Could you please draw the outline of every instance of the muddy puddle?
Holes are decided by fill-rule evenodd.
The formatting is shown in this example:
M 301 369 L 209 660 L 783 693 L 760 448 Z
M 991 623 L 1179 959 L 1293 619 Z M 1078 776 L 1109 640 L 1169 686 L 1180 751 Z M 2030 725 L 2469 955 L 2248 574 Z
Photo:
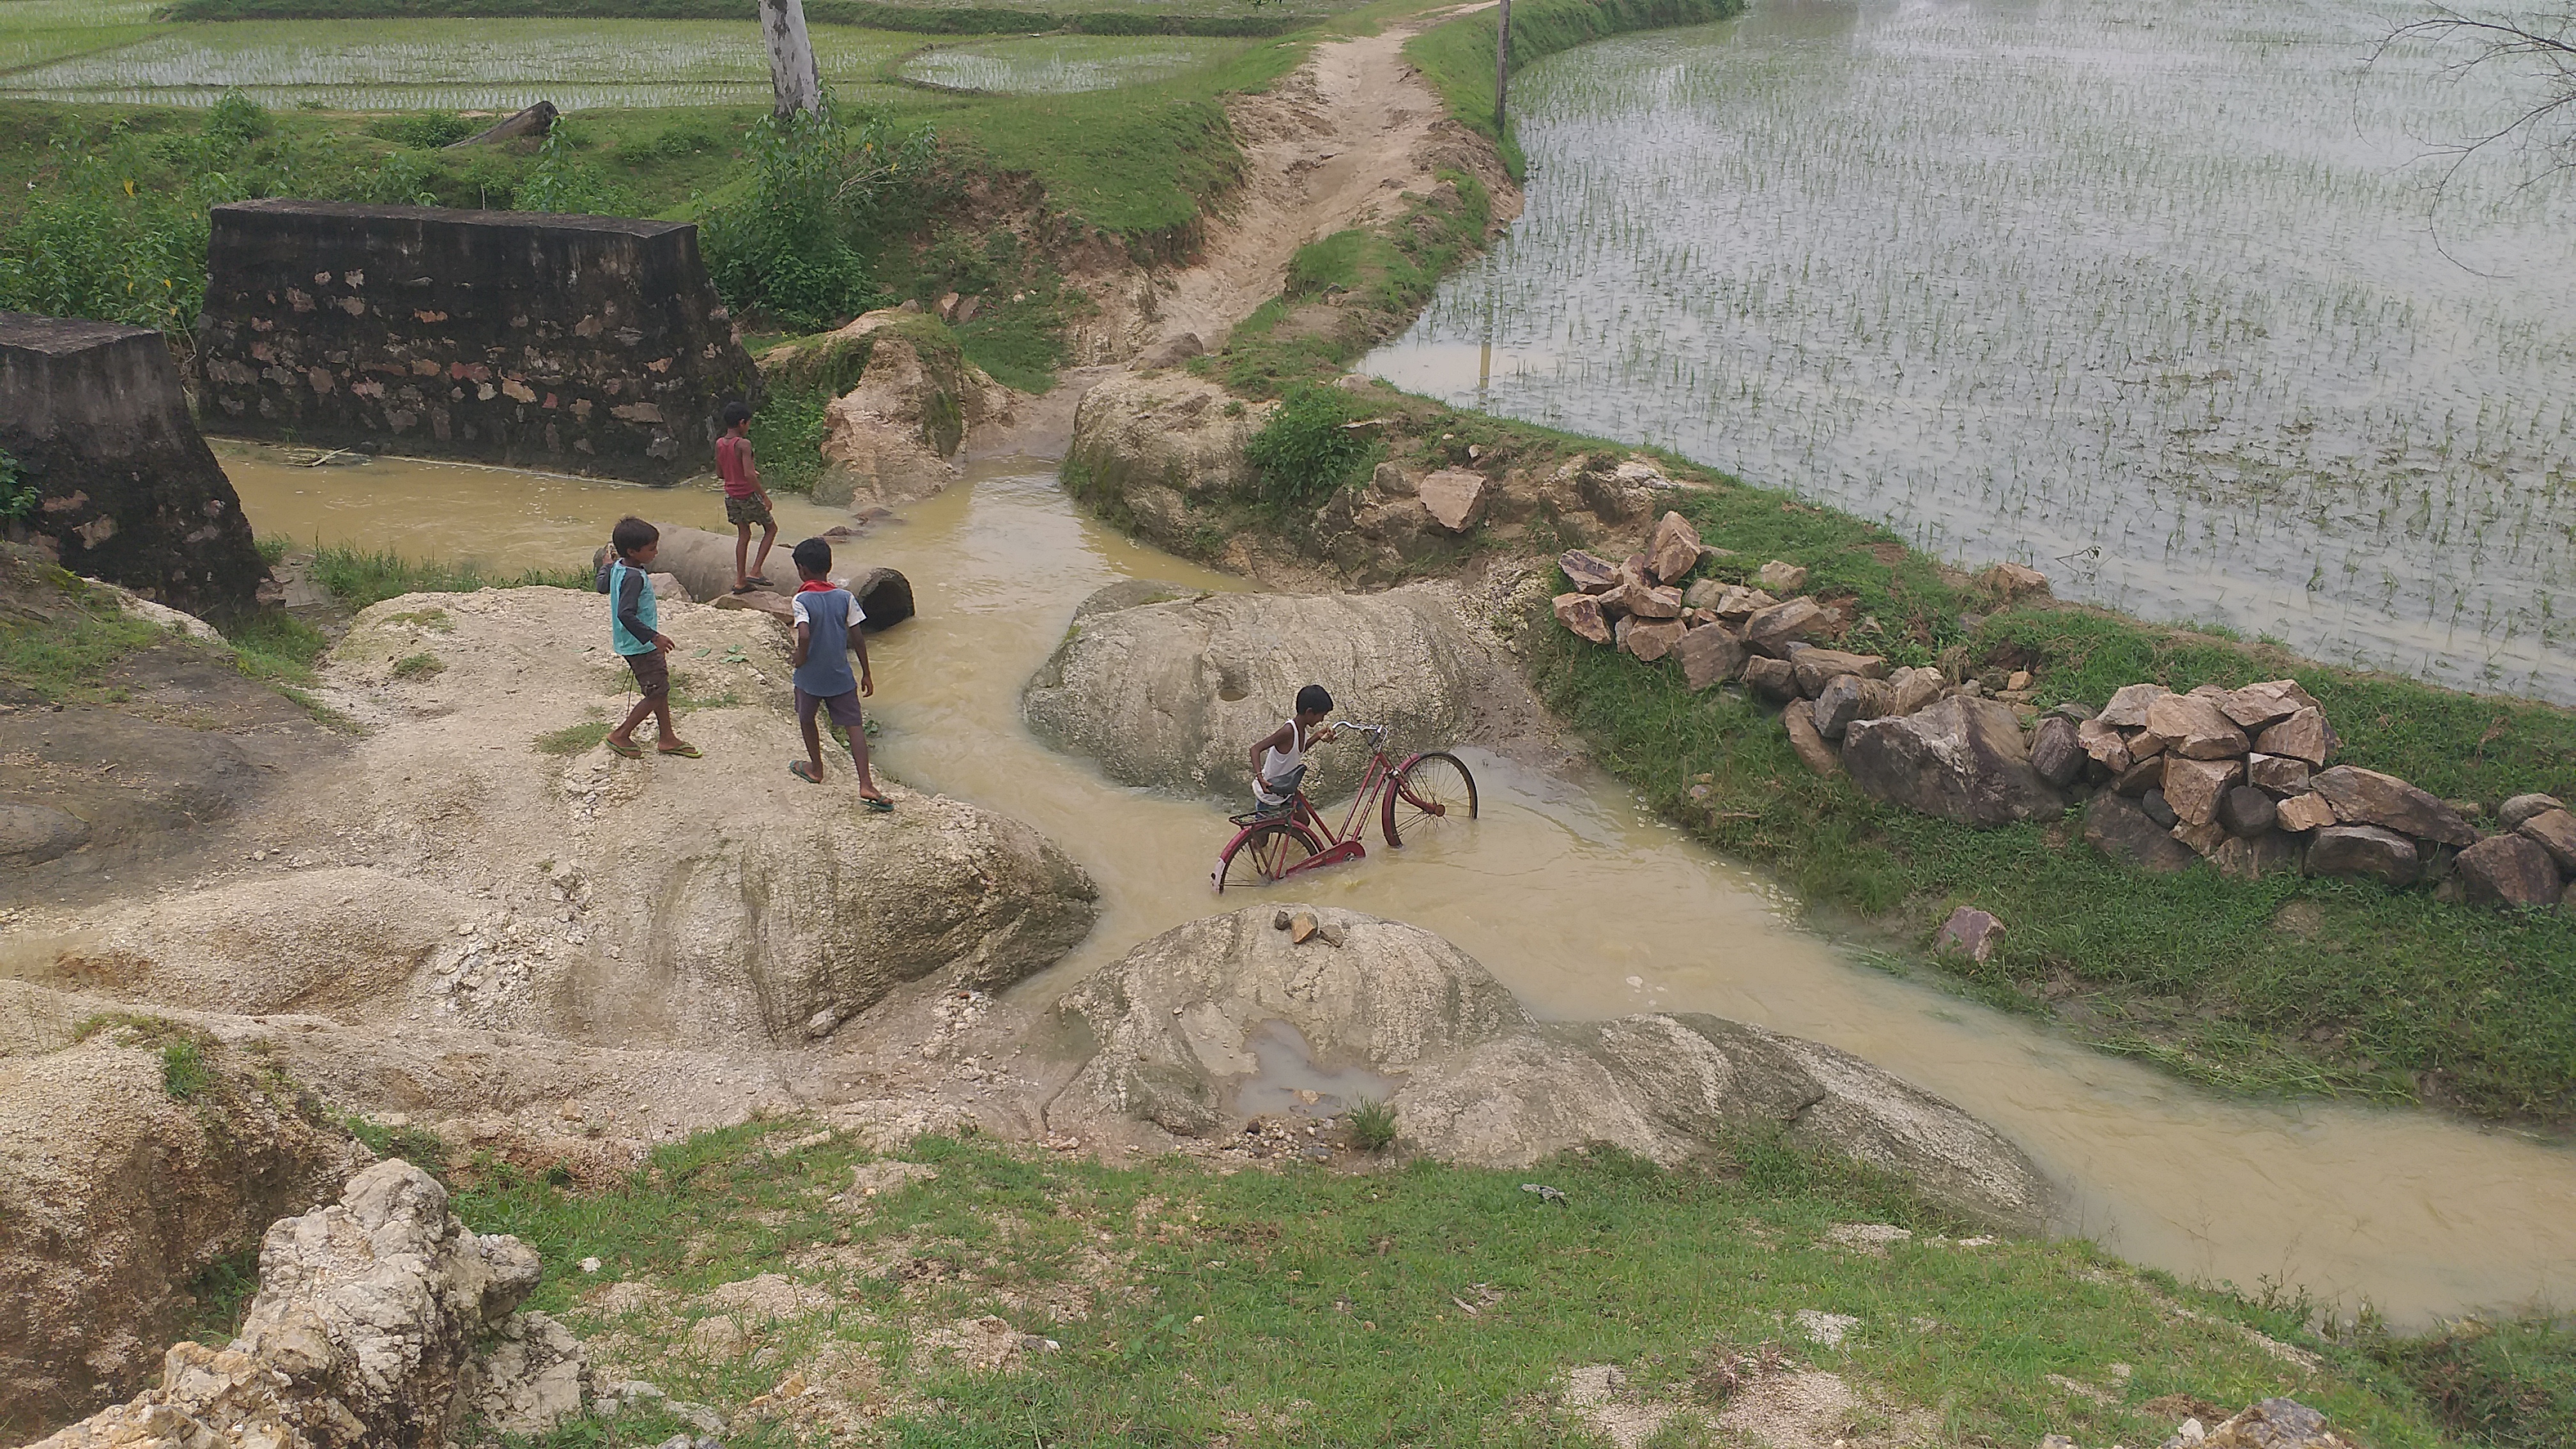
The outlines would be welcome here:
M 1656 821 L 1606 777 L 1569 781 L 1470 750 L 1485 812 L 1473 830 L 1313 876 L 1301 898 L 1404 920 L 1449 936 L 1545 1015 L 1575 1019 L 1649 1009 L 1709 1011 L 1836 1044 L 1949 1098 L 2013 1136 L 2067 1191 L 2059 1227 L 2187 1279 L 2295 1283 L 2349 1308 L 2365 1298 L 2403 1322 L 2473 1307 L 2576 1300 L 2576 1153 L 2509 1133 L 2483 1131 L 2422 1113 L 2224 1103 L 2142 1066 L 2070 1045 L 2035 1026 L 1876 969 L 1801 925 L 1794 902 Z M 979 464 L 974 480 L 880 525 L 857 553 L 911 577 L 921 615 L 874 642 L 882 758 L 904 781 L 1016 815 L 1060 842 L 1100 883 L 1099 929 L 1065 961 L 1021 990 L 1043 1000 L 1150 935 L 1217 909 L 1208 876 L 1226 832 L 1222 805 L 1129 789 L 1038 743 L 1018 724 L 1017 695 L 1085 594 L 1119 578 L 1146 577 L 1219 590 L 1243 586 L 1121 538 L 1076 513 L 1042 459 Z M 525 567 L 582 556 L 621 512 L 676 519 L 717 513 L 712 492 L 661 492 L 484 470 L 381 463 L 320 477 L 227 454 L 255 528 Z M 1261 1050 L 1262 1078 L 1291 1102 L 1351 1085 L 1285 1040 Z M 790 530 L 837 520 L 828 510 L 790 507 Z
M 2523 99 L 2509 66 L 2446 71 L 2464 52 L 2422 44 L 2369 57 L 2398 12 L 2367 0 L 2276 6 L 2181 0 L 2144 14 L 2123 0 L 1758 0 L 1735 22 L 1611 39 L 1546 58 L 1513 83 L 1517 133 L 1531 160 L 1525 210 L 1498 247 L 1449 278 L 1413 329 L 1364 364 L 1401 387 L 1561 428 L 1653 444 L 1871 518 L 1942 557 L 2036 565 L 2060 593 L 2155 619 L 2215 622 L 2322 657 L 2417 674 L 2456 687 L 2576 700 L 2566 597 L 2576 577 L 2576 289 L 2562 225 L 2576 182 L 2530 150 L 2498 145 L 2454 167 L 2445 146 L 2496 130 Z

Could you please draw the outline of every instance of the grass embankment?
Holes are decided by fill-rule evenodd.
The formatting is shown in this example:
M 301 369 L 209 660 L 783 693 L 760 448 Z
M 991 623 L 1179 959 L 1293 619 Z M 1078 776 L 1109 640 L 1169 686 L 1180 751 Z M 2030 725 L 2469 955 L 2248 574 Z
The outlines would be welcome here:
M 1443 170 L 1445 186 L 1410 204 L 1402 215 L 1379 227 L 1347 229 L 1300 248 L 1291 266 L 1285 290 L 1232 330 L 1222 351 L 1196 367 L 1246 396 L 1272 398 L 1302 382 L 1326 379 L 1411 323 L 1444 277 L 1481 248 L 1491 227 L 1491 199 L 1484 183 L 1463 171 Z M 1523 0 L 1513 10 L 1514 69 L 1590 40 L 1634 30 L 1715 21 L 1741 12 L 1740 0 Z M 1405 52 L 1441 96 L 1453 118 L 1490 140 L 1499 140 L 1505 169 L 1517 179 L 1523 167 L 1517 148 L 1495 132 L 1491 105 L 1496 17 L 1481 11 L 1434 27 L 1406 43 Z
M 2576 1111 L 2576 923 L 2560 912 L 2499 912 L 2363 882 L 2286 876 L 2245 883 L 2202 867 L 2160 876 L 2113 863 L 2082 843 L 2076 818 L 1980 831 L 1871 802 L 1844 777 L 1816 778 L 1798 765 L 1774 711 L 1731 691 L 1691 694 L 1671 661 L 1652 665 L 1580 642 L 1548 620 L 1530 630 L 1534 677 L 1550 706 L 1597 741 L 1603 761 L 1654 805 L 1721 850 L 1772 867 L 1810 903 L 1865 919 L 1919 946 L 1953 905 L 1990 909 L 2010 926 L 1988 963 L 1944 963 L 1991 1000 L 2051 1010 L 2088 1038 L 2229 1089 L 2344 1093 L 2430 1100 L 2478 1113 L 2566 1122 Z M 2317 697 L 2345 741 L 2341 761 L 2398 774 L 2442 796 L 2494 806 L 2517 792 L 2565 789 L 2576 750 L 2576 718 L 2545 706 L 2478 698 L 2319 665 L 2274 648 L 2077 609 L 2015 608 L 1960 625 L 1981 603 L 1884 530 L 1775 492 L 1724 480 L 1677 503 L 1712 543 L 1739 551 L 1730 575 L 1779 557 L 1813 569 L 1808 588 L 1862 622 L 1845 646 L 1925 664 L 1957 645 L 1970 669 L 1988 676 L 2028 667 L 2043 704 L 2071 698 L 2099 706 L 2118 685 L 2149 680 L 2177 689 L 2295 677 Z
M 2297 1314 L 2137 1276 L 2078 1242 L 1957 1242 L 1968 1231 L 1889 1181 L 1753 1140 L 1704 1169 L 1670 1172 L 1601 1151 L 1511 1173 L 1414 1164 L 1360 1176 L 1304 1166 L 1225 1173 L 1178 1157 L 1120 1169 L 972 1140 L 920 1139 L 899 1155 L 938 1174 L 910 1184 L 848 1138 L 789 1121 L 706 1134 L 662 1151 L 626 1185 L 591 1195 L 486 1161 L 464 1172 L 455 1206 L 476 1230 L 517 1234 L 543 1255 L 547 1277 L 530 1305 L 567 1319 L 624 1373 L 725 1413 L 737 1447 L 809 1442 L 815 1430 L 897 1444 L 1543 1444 L 1602 1431 L 1563 1399 L 1570 1370 L 1607 1363 L 1627 1375 L 1615 1404 L 1671 1410 L 1658 1444 L 1702 1443 L 1706 1421 L 1764 1395 L 1764 1379 L 1811 1369 L 1839 1374 L 1863 1401 L 1814 1424 L 1821 1442 L 1904 1415 L 1945 1443 L 2028 1444 L 2059 1431 L 2087 1444 L 2155 1443 L 2199 1403 L 2232 1409 L 2270 1394 L 2295 1394 L 2380 1449 L 2442 1443 L 2428 1416 L 2362 1353 L 2307 1338 Z M 652 1410 L 565 1426 L 547 1444 L 652 1443 L 686 1423 Z M 1826 1236 L 1853 1221 L 1911 1228 L 1881 1256 Z M 2238 1325 L 2306 1343 L 2326 1365 L 2313 1375 L 2258 1345 Z M 961 1339 L 1000 1349 L 1011 1361 L 992 1373 L 946 1355 Z M 1806 1309 L 1852 1319 L 1838 1347 L 1801 1332 Z M 1562 1207 L 1519 1189 L 1524 1181 L 1562 1189 Z M 771 1398 L 792 1376 L 814 1395 Z M 773 1273 L 753 1290 L 709 1291 Z

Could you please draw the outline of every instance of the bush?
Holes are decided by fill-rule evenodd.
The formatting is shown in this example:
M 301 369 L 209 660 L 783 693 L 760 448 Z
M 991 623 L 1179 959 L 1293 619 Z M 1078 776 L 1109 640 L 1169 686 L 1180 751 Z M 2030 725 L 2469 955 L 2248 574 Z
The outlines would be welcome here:
M 1364 1150 L 1372 1152 L 1382 1151 L 1394 1142 L 1396 1135 L 1396 1114 L 1389 1103 L 1365 1098 L 1348 1113 L 1349 1129 L 1353 1143 Z
M 33 517 L 40 500 L 39 491 L 33 483 L 24 480 L 18 460 L 5 449 L 0 449 L 0 522 L 14 522 Z
M 1304 509 L 1318 506 L 1338 490 L 1366 478 L 1380 451 L 1378 441 L 1347 425 L 1360 419 L 1360 407 L 1350 395 L 1328 384 L 1308 383 L 1291 391 L 1268 422 L 1246 446 L 1246 458 L 1261 473 L 1260 500 L 1278 507 Z
M 415 148 L 434 149 L 446 146 L 477 133 L 482 124 L 461 117 L 450 111 L 426 110 L 386 117 L 372 122 L 367 128 L 368 134 Z
M 513 190 L 511 206 L 513 210 L 562 214 L 625 215 L 635 209 L 632 201 L 598 166 L 577 154 L 584 143 L 574 125 L 566 118 L 557 118 L 541 144 L 535 164 Z
M 860 312 L 889 302 L 853 243 L 892 213 L 928 170 L 935 138 L 928 127 L 902 136 L 884 115 L 870 111 L 843 111 L 827 99 L 818 112 L 763 117 L 750 128 L 746 143 L 753 176 L 749 196 L 710 209 L 700 226 L 711 278 L 729 306 L 801 332 L 826 331 Z

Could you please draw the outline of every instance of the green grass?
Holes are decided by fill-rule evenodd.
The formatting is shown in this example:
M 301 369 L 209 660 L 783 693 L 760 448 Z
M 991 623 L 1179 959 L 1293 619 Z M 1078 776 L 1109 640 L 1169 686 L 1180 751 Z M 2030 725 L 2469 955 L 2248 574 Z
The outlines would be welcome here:
M 2027 1009 L 2048 982 L 2076 983 L 2064 1007 L 2081 1034 L 2228 1089 L 2429 1098 L 2484 1115 L 2563 1121 L 2576 1114 L 2576 922 L 2557 912 L 2502 913 L 2353 881 L 2291 877 L 2239 883 L 2205 868 L 2158 876 L 2115 864 L 2084 845 L 2074 819 L 1979 831 L 1866 800 L 1845 778 L 1819 779 L 1798 766 L 1774 712 L 1731 691 L 1689 692 L 1672 661 L 1649 666 L 1540 622 L 1531 632 L 1529 662 L 1543 699 L 1596 742 L 1600 758 L 1647 801 L 1720 849 L 1773 870 L 1807 901 L 1922 946 L 1955 904 L 1995 911 L 2010 927 L 1988 963 L 1943 962 L 1986 999 Z M 1947 586 L 1931 563 L 1870 524 L 1731 482 L 1681 502 L 1708 542 L 1740 552 L 1721 577 L 1779 557 L 1812 568 L 1809 589 L 1875 624 L 1846 643 L 1905 662 L 1927 662 L 1955 643 L 1973 667 L 2036 667 L 2041 695 L 2102 703 L 2113 684 L 2155 679 L 2177 689 L 2295 674 L 2317 694 L 2345 740 L 2344 761 L 2407 776 L 2442 794 L 2489 800 L 2547 783 L 2576 733 L 2566 715 L 2292 661 L 2269 650 L 2079 611 L 2014 610 L 1963 636 L 1957 617 L 1976 602 Z
M 1118 1169 L 979 1142 L 923 1137 L 902 1154 L 939 1175 L 856 1203 L 832 1202 L 870 1152 L 790 1121 L 708 1133 L 662 1150 L 626 1185 L 589 1195 L 548 1183 L 547 1163 L 476 1163 L 453 1198 L 469 1226 L 527 1240 L 547 1266 L 531 1304 L 588 1333 L 616 1330 L 673 1395 L 710 1404 L 733 1419 L 732 1445 L 795 1443 L 797 1418 L 742 1410 L 788 1375 L 845 1352 L 874 1367 L 812 1381 L 864 1380 L 893 1413 L 875 1427 L 887 1444 L 965 1446 L 1256 1443 L 1477 1445 L 1566 1443 L 1578 1426 L 1557 1403 L 1569 1369 L 1615 1363 L 1639 1396 L 1703 1418 L 1720 1407 L 1711 1362 L 1761 1351 L 1843 1375 L 1884 1410 L 1922 1413 L 1941 1443 L 2029 1444 L 2058 1431 L 2088 1443 L 2158 1443 L 2181 1415 L 2141 1406 L 2174 1393 L 2232 1406 L 2291 1391 L 2379 1449 L 2441 1442 L 2403 1393 L 2373 1392 L 2360 1355 L 2318 1343 L 2331 1367 L 2312 1379 L 2258 1349 L 2233 1324 L 2298 1338 L 2296 1316 L 2213 1294 L 2182 1293 L 2204 1320 L 2079 1242 L 2008 1241 L 1970 1249 L 1921 1239 L 1961 1228 L 1896 1184 L 1843 1163 L 1748 1140 L 1706 1170 L 1669 1172 L 1602 1150 L 1507 1173 L 1414 1163 L 1363 1176 L 1303 1167 L 1225 1173 L 1176 1157 Z M 696 1295 L 761 1273 L 782 1274 L 819 1294 L 810 1308 L 756 1328 L 745 1358 L 703 1352 L 690 1330 L 715 1309 Z M 933 1354 L 929 1334 L 985 1313 L 1060 1344 L 1008 1374 L 974 1374 Z M 1850 1221 L 1898 1223 L 1922 1235 L 1873 1258 L 1827 1243 L 1826 1229 Z M 590 1295 L 616 1279 L 672 1293 L 666 1305 L 608 1319 Z M 660 1423 L 570 1424 L 544 1443 L 650 1442 Z M 1789 1320 L 1806 1308 L 1859 1320 L 1839 1349 L 1805 1341 Z M 2106 1405 L 2049 1384 L 2052 1372 L 2104 1388 Z M 1563 1189 L 1563 1207 L 1518 1189 L 1531 1180 Z
M 2576 1442 L 2576 1323 L 2534 1316 L 2492 1321 L 2466 1320 L 2419 1340 L 2388 1338 L 2371 1344 L 2371 1355 L 2390 1367 L 2422 1398 L 2440 1423 L 2464 1442 L 2504 1449 L 2560 1449 Z
M 423 680 L 434 677 L 445 670 L 446 666 L 433 655 L 425 651 L 403 657 L 392 664 L 388 672 L 394 678 L 408 680 Z
M 815 0 L 804 7 L 809 23 L 952 34 L 1009 33 L 1062 29 L 1095 34 L 1160 34 L 1256 36 L 1278 34 L 1332 11 L 1350 8 L 1352 2 L 1287 4 L 1277 0 L 1192 0 L 1185 10 L 1154 0 L 1131 0 L 1121 5 L 1092 0 L 1025 0 L 1013 6 L 970 6 L 890 0 Z M 174 20 L 217 21 L 349 18 L 551 18 L 738 19 L 745 11 L 729 0 L 179 0 L 167 13 Z
M 343 605 L 354 610 L 409 593 L 467 592 L 492 587 L 548 586 L 588 590 L 596 585 L 588 569 L 537 569 L 506 576 L 487 574 L 474 563 L 437 560 L 408 560 L 389 550 L 369 551 L 338 543 L 317 547 L 310 577 Z
M 0 623 L 0 677 L 55 703 L 81 701 L 100 696 L 107 673 L 129 656 L 174 637 L 162 626 L 131 616 L 109 602 L 48 621 L 29 623 Z
M 183 1101 L 193 1100 L 205 1091 L 210 1081 L 201 1044 L 192 1036 L 183 1035 L 166 1043 L 161 1050 L 164 1090 L 170 1097 Z
M 590 721 L 572 725 L 538 736 L 534 746 L 543 753 L 560 756 L 578 755 L 597 747 L 612 731 L 612 726 L 603 721 Z

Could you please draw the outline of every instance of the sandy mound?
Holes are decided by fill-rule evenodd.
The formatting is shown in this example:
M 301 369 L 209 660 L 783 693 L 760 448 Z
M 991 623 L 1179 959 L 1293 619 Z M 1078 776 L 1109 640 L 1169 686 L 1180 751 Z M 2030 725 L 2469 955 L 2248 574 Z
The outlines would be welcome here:
M 1090 929 L 1093 887 L 1068 859 L 1026 827 L 959 802 L 890 787 L 900 808 L 882 817 L 860 811 L 845 758 L 822 789 L 794 780 L 784 765 L 802 752 L 790 713 L 782 632 L 756 613 L 671 603 L 663 611 L 682 730 L 707 758 L 618 760 L 596 738 L 634 699 L 625 670 L 606 646 L 599 596 L 547 588 L 397 598 L 365 611 L 324 666 L 327 697 L 374 728 L 344 759 L 278 791 L 251 828 L 277 847 L 159 900 L 129 903 L 90 922 L 94 941 L 57 963 L 69 983 L 127 998 L 238 1012 L 309 1010 L 341 1021 L 427 1023 L 535 1033 L 630 1048 L 786 1044 L 828 1032 L 902 983 L 932 977 L 989 990 L 1047 965 Z

